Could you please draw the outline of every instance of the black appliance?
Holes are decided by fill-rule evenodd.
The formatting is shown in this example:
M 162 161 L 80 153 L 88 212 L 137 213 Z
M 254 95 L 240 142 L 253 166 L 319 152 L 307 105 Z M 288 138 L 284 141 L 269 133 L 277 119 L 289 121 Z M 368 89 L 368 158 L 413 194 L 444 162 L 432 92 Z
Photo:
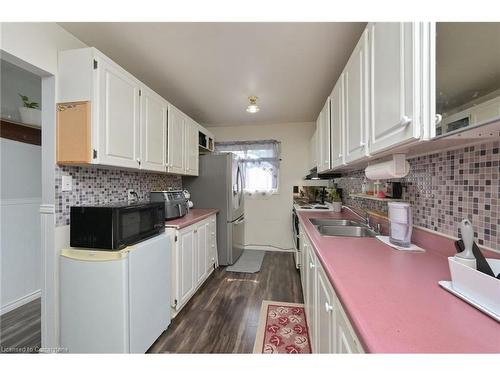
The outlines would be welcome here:
M 150 192 L 150 202 L 162 202 L 165 207 L 165 220 L 169 220 L 178 218 L 183 216 L 188 213 L 188 204 L 183 191 L 177 190 L 179 191 L 154 191 Z
M 96 206 L 71 206 L 70 211 L 70 246 L 75 247 L 91 248 L 113 250 L 119 250 L 165 231 L 165 204 L 160 202 L 145 202 L 132 203 L 122 202 L 118 203 Z
M 397 199 L 401 199 L 402 197 L 402 183 L 400 182 L 387 182 L 386 185 L 386 191 L 385 195 L 389 198 Z

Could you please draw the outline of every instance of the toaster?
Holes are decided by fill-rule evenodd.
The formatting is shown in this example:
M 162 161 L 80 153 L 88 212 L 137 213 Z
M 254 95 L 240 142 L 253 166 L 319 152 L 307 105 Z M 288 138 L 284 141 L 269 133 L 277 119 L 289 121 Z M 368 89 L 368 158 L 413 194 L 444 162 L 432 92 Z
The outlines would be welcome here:
M 188 213 L 188 204 L 183 192 L 184 191 L 178 190 L 174 190 L 170 191 L 154 191 L 150 192 L 150 202 L 163 202 L 165 206 L 165 220 L 169 220 L 181 217 Z

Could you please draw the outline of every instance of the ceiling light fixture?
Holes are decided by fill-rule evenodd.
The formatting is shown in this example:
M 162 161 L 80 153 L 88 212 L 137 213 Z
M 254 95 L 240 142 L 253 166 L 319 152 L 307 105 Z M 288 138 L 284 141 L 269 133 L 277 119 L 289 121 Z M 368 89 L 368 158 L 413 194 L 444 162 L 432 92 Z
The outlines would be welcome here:
M 252 113 L 257 113 L 260 109 L 256 102 L 258 98 L 255 96 L 251 96 L 247 99 L 249 99 L 250 103 L 246 109 L 247 112 Z

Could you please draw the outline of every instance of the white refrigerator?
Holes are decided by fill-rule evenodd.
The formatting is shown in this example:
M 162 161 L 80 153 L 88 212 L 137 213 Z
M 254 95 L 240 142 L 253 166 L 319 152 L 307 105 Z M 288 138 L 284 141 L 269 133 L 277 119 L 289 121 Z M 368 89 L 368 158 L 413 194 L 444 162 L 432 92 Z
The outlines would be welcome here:
M 119 251 L 109 251 L 86 249 L 65 249 L 61 251 L 60 274 L 60 347 L 70 353 L 145 353 L 154 342 L 170 324 L 170 298 L 171 240 L 166 233 L 162 234 Z

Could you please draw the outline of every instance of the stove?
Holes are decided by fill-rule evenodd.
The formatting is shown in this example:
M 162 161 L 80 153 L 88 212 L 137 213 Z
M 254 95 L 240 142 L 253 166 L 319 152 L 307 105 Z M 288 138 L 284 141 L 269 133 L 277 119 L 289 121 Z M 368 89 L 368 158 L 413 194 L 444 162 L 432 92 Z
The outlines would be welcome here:
M 332 210 L 332 206 L 328 203 L 326 202 L 325 204 L 313 203 L 312 204 L 300 203 L 295 202 L 292 207 L 297 211 L 323 211 Z

